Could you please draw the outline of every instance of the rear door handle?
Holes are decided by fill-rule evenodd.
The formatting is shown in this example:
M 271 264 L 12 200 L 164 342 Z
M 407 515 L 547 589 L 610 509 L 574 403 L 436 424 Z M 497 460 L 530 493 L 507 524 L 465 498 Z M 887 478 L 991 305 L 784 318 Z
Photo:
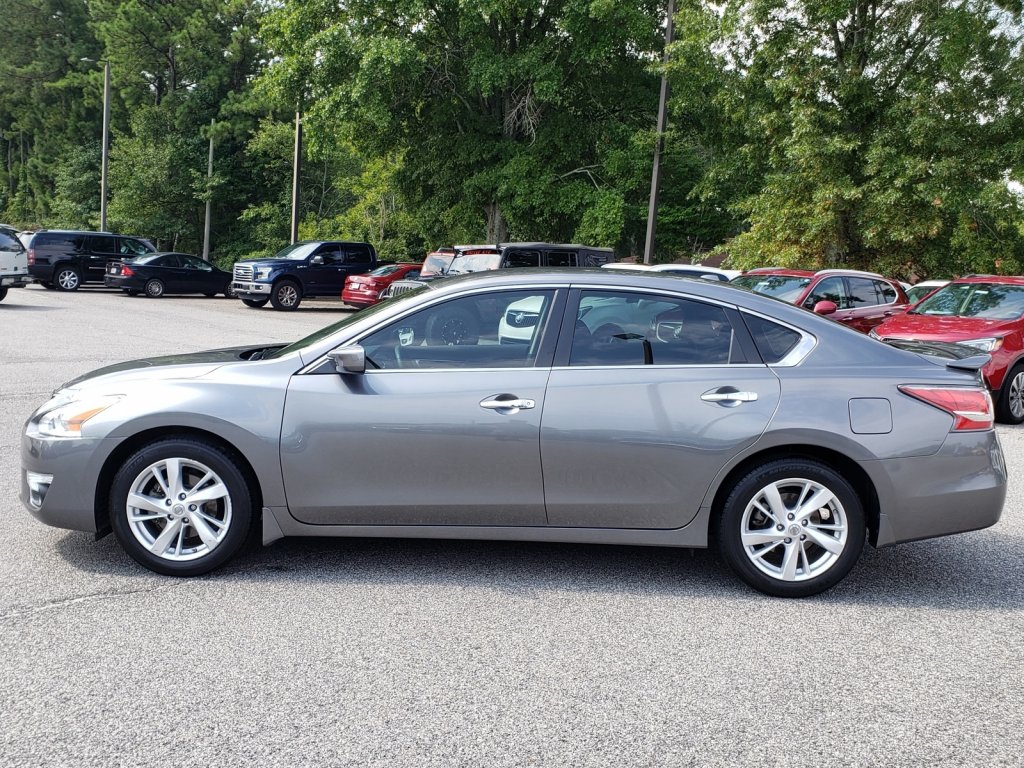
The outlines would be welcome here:
M 707 392 L 701 395 L 701 399 L 706 402 L 715 403 L 719 403 L 729 406 L 734 406 L 744 402 L 752 402 L 758 400 L 758 394 L 755 392 L 732 390 L 734 391 L 715 391 Z

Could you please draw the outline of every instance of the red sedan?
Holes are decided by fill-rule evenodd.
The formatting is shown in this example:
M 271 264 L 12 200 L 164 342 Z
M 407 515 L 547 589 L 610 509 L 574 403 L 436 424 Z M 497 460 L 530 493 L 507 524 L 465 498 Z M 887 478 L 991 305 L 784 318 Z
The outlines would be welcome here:
M 419 276 L 421 265 L 417 263 L 398 263 L 381 266 L 366 274 L 349 276 L 346 281 L 341 296 L 344 303 L 360 308 L 368 307 L 379 302 L 387 288 L 392 282 L 402 279 L 413 279 Z

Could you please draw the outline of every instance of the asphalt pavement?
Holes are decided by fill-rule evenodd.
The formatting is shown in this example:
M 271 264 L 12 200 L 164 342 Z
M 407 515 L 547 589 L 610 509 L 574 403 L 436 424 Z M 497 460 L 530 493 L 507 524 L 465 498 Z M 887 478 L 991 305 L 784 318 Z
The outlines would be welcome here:
M 18 501 L 20 432 L 25 419 L 61 383 L 90 370 L 123 359 L 264 341 L 291 341 L 345 316 L 339 302 L 307 301 L 293 314 L 251 309 L 226 298 L 133 298 L 91 287 L 70 295 L 34 287 L 11 291 L 0 307 L 0 765 L 7 766 L 933 766 L 1024 766 L 1024 526 L 1021 521 L 1024 427 L 998 427 L 1012 479 L 1002 522 L 985 531 L 866 552 L 851 575 L 828 594 L 796 602 L 769 598 L 748 590 L 708 551 L 518 543 L 381 540 L 285 540 L 251 553 L 208 577 L 186 580 L 153 575 L 125 556 L 114 540 L 50 528 L 32 519 Z

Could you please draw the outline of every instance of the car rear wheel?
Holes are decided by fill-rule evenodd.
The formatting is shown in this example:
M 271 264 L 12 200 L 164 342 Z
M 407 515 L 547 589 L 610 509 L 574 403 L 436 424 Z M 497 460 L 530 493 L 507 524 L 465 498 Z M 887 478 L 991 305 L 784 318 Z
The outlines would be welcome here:
M 161 280 L 154 278 L 148 281 L 145 285 L 145 292 L 148 297 L 153 298 L 159 298 L 164 295 L 165 287 Z
M 1003 386 L 997 404 L 997 415 L 1000 422 L 1008 424 L 1021 424 L 1024 420 L 1024 365 L 1016 364 L 1011 370 L 1004 380 Z
M 158 441 L 141 448 L 126 461 L 114 478 L 110 498 L 111 525 L 120 544 L 133 559 L 151 570 L 168 575 L 194 576 L 206 573 L 224 564 L 239 551 L 248 539 L 255 520 L 253 498 L 237 458 L 212 443 L 202 439 L 179 438 Z
M 7 288 L 0 288 L 0 301 L 1 301 L 6 298 L 9 289 Z
M 223 295 L 227 298 L 236 298 L 236 293 L 231 283 L 228 283 L 224 291 L 223 290 Z
M 866 528 L 863 507 L 857 494 L 848 481 L 830 467 L 810 460 L 782 459 L 769 462 L 753 470 L 739 481 L 727 498 L 717 531 L 719 550 L 729 566 L 750 586 L 767 594 L 785 597 L 802 597 L 817 594 L 832 587 L 850 572 L 862 551 Z
M 79 272 L 74 267 L 66 266 L 61 266 L 56 269 L 54 275 L 54 286 L 57 290 L 66 291 L 75 291 L 80 287 L 81 279 Z
M 290 280 L 282 280 L 273 287 L 270 300 L 272 305 L 276 310 L 289 311 L 295 310 L 299 305 L 301 300 L 301 294 L 299 286 L 294 282 Z

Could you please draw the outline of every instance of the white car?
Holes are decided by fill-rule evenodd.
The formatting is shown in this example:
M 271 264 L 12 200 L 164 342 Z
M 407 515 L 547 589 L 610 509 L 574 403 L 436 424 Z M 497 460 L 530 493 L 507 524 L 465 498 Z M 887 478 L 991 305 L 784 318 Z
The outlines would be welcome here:
M 906 294 L 911 305 L 915 304 L 938 289 L 948 284 L 951 281 L 945 280 L 924 280 L 906 289 Z
M 656 264 L 612 263 L 603 265 L 602 268 L 607 269 L 654 272 L 677 274 L 690 277 L 707 279 L 713 281 L 727 282 L 733 277 L 741 273 L 735 270 L 726 270 L 700 265 L 671 263 L 667 264 Z

